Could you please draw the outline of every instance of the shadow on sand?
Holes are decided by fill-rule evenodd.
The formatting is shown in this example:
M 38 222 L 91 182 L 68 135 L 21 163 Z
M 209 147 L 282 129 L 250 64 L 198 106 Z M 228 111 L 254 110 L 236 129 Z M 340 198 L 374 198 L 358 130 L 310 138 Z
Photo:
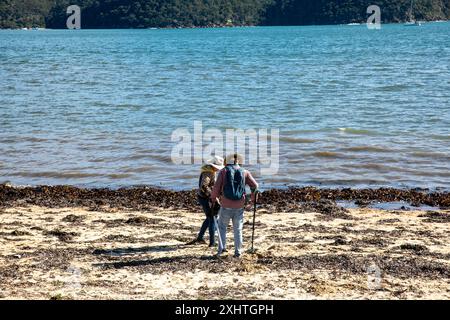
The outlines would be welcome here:
M 156 266 L 166 265 L 173 267 L 183 265 L 196 265 L 202 262 L 213 261 L 217 261 L 216 257 L 210 256 L 193 256 L 183 255 L 185 256 L 169 257 L 163 257 L 151 259 L 134 260 L 118 261 L 109 263 L 95 264 L 94 266 L 105 268 L 110 268 L 119 269 L 129 267 Z
M 117 257 L 148 253 L 157 252 L 166 252 L 175 251 L 184 247 L 181 245 L 163 245 L 161 246 L 148 246 L 137 248 L 127 247 L 129 248 L 118 248 L 107 250 L 109 249 L 98 249 L 94 250 L 93 255 L 102 255 L 113 256 Z

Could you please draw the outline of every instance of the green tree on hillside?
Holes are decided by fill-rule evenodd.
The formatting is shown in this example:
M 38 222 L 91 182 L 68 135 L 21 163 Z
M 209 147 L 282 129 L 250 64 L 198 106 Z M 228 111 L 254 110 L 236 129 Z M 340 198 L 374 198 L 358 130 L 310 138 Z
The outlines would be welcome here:
M 339 24 L 353 22 L 364 22 L 367 18 L 366 8 L 371 4 L 379 5 L 382 10 L 382 17 L 384 22 L 397 22 L 407 20 L 410 0 L 250 0 L 75 0 L 0 0 L 0 28 L 10 28 L 40 26 L 46 26 L 50 28 L 65 28 L 67 16 L 66 9 L 69 5 L 76 4 L 82 8 L 82 28 L 137 28 L 160 27 L 195 27 L 234 25 L 300 25 L 323 24 Z M 414 16 L 420 20 L 427 20 L 448 19 L 450 14 L 450 0 L 415 0 Z

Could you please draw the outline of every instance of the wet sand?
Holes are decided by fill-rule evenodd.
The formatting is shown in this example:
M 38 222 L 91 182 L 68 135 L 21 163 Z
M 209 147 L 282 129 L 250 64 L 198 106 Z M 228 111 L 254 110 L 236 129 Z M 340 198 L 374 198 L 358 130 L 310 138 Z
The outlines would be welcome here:
M 165 198 L 160 204 L 126 208 L 92 199 L 92 205 L 77 206 L 77 197 L 68 200 L 67 206 L 59 205 L 42 196 L 9 199 L 5 190 L 0 198 L 0 298 L 5 299 L 430 299 L 450 299 L 450 211 L 443 209 L 431 212 L 408 210 L 385 211 L 366 208 L 345 210 L 331 203 L 317 202 L 282 209 L 276 206 L 261 205 L 258 212 L 256 228 L 256 254 L 245 254 L 240 261 L 229 256 L 222 259 L 213 259 L 214 250 L 204 245 L 185 246 L 185 243 L 194 238 L 204 216 L 197 208 L 170 208 L 170 198 Z M 251 232 L 251 214 L 247 212 L 244 229 L 245 248 L 249 248 Z M 229 231 L 228 250 L 233 253 L 232 235 Z

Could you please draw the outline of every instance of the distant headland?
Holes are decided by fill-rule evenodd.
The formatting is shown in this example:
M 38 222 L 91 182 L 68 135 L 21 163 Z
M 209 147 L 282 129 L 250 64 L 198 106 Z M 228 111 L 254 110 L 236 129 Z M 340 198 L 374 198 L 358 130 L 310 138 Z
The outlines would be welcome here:
M 107 0 L 103 1 L 83 0 L 72 1 L 66 0 L 8 0 L 0 2 L 0 29 L 44 28 L 61 29 L 66 28 L 67 13 L 66 8 L 71 5 L 77 5 L 81 8 L 82 16 L 82 28 L 90 29 L 141 28 L 194 28 L 211 27 L 297 25 L 315 25 L 361 23 L 366 21 L 367 17 L 366 8 L 371 5 L 378 5 L 381 9 L 383 23 L 408 21 L 410 12 L 410 0 L 349 0 L 342 4 L 327 0 L 222 0 L 212 1 L 202 0 L 193 2 L 189 0 L 139 0 L 121 1 Z M 427 21 L 448 20 L 450 16 L 450 5 L 440 0 L 416 0 L 414 4 L 414 17 L 420 21 Z

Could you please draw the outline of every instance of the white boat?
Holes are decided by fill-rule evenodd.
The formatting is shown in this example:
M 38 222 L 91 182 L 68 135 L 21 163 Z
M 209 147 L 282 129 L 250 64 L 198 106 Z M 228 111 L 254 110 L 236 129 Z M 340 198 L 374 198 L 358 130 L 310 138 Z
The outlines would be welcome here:
M 422 24 L 422 22 L 418 21 L 409 21 L 405 23 L 404 26 L 421 26 Z
M 359 23 L 350 23 L 346 25 L 350 26 L 358 26 L 362 24 Z

